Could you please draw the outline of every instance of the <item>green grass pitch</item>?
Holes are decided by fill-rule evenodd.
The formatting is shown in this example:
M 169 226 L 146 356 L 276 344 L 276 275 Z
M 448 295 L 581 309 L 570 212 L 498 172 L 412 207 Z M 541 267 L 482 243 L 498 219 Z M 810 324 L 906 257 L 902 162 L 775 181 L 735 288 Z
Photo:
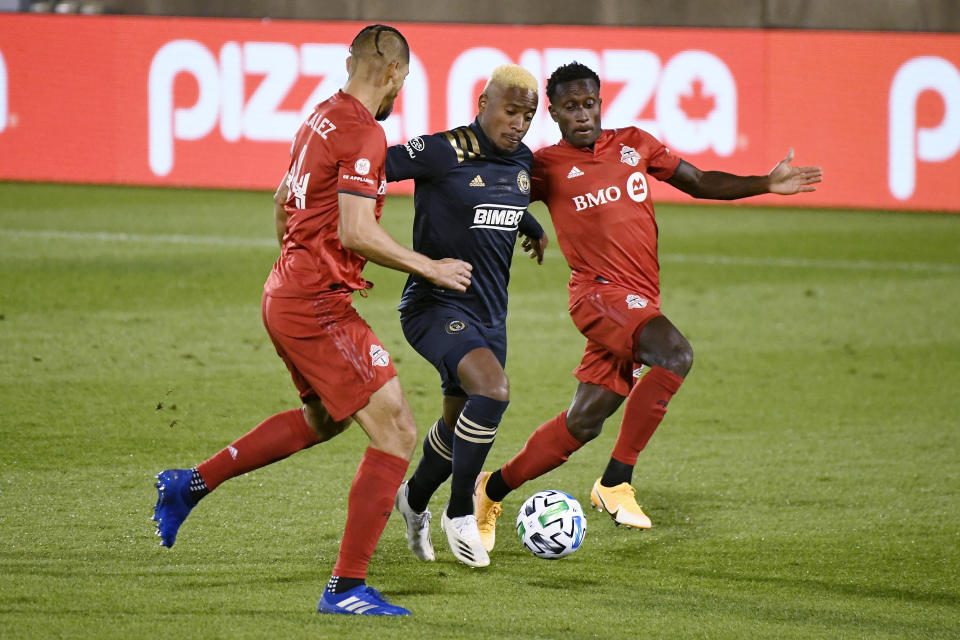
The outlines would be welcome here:
M 318 616 L 314 608 L 336 557 L 350 482 L 366 440 L 358 426 L 329 443 L 226 483 L 192 512 L 171 551 L 159 546 L 150 517 L 155 499 L 152 475 L 166 467 L 195 465 L 274 412 L 297 406 L 296 394 L 260 323 L 261 286 L 276 256 L 270 197 L 264 193 L 9 184 L 0 184 L 0 634 L 1 638 L 823 638 L 958 638 L 960 626 L 960 216 L 714 206 L 659 206 L 664 310 L 695 346 L 695 366 L 638 465 L 634 484 L 655 528 L 646 532 L 625 530 L 590 509 L 582 550 L 558 562 L 539 560 L 523 550 L 511 529 L 517 508 L 533 492 L 551 487 L 568 491 L 589 508 L 589 489 L 609 458 L 621 414 L 567 464 L 508 497 L 490 568 L 474 571 L 454 561 L 435 522 L 436 563 L 419 565 L 406 549 L 401 519 L 391 517 L 371 566 L 369 582 L 415 614 L 403 620 Z M 566 314 L 567 267 L 553 240 L 542 268 L 518 252 L 514 262 L 509 325 L 512 401 L 487 464 L 490 469 L 510 459 L 534 428 L 569 405 L 583 341 Z M 423 435 L 440 410 L 438 375 L 403 342 L 395 309 L 404 276 L 370 265 L 366 272 L 377 288 L 355 303 L 391 351 Z M 411 199 L 390 198 L 382 222 L 396 237 L 410 244 Z M 436 515 L 448 496 L 444 487 L 431 504 Z

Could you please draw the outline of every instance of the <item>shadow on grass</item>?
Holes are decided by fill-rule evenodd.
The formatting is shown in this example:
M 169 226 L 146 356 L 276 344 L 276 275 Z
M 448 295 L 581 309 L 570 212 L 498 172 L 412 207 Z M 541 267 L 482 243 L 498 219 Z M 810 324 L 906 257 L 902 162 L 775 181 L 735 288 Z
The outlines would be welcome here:
M 825 580 L 784 576 L 779 577 L 740 573 L 699 570 L 680 570 L 686 575 L 713 581 L 751 583 L 757 585 L 768 585 L 785 588 L 795 588 L 816 593 L 829 593 L 860 598 L 870 598 L 889 599 L 907 603 L 916 603 L 942 605 L 950 607 L 960 607 L 960 598 L 957 594 L 931 591 L 920 591 L 913 589 L 900 589 L 893 587 L 838 582 Z

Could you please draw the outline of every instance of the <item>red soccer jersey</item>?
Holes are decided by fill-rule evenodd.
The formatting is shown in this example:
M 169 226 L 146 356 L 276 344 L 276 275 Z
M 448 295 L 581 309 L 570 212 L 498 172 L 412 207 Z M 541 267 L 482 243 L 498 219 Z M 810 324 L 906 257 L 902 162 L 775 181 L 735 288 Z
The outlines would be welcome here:
M 662 180 L 670 179 L 681 160 L 655 138 L 641 129 L 630 127 L 622 129 L 604 130 L 591 148 L 576 148 L 564 140 L 535 152 L 532 181 L 531 200 L 542 200 L 548 207 L 556 230 L 558 243 L 572 271 L 571 280 L 602 278 L 634 290 L 659 305 L 659 268 L 657 254 L 657 224 L 647 182 L 647 175 Z
M 350 95 L 341 91 L 317 106 L 298 131 L 291 147 L 291 159 L 287 179 L 289 193 L 285 208 L 288 215 L 281 253 L 265 285 L 265 292 L 271 296 L 310 298 L 319 294 L 365 289 L 368 285 L 361 274 L 366 259 L 343 247 L 337 234 L 339 216 L 338 193 L 347 193 L 376 199 L 375 215 L 379 222 L 386 190 L 385 170 L 386 140 L 383 130 L 363 104 Z

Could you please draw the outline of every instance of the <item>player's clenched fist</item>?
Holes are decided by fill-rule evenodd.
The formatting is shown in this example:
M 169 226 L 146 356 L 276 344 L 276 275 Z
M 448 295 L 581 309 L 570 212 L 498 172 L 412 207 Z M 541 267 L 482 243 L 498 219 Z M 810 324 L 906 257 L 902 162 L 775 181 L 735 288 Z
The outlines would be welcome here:
M 425 275 L 431 282 L 439 286 L 461 292 L 465 292 L 471 281 L 472 265 L 463 261 L 451 258 L 446 258 L 433 261 L 431 272 Z

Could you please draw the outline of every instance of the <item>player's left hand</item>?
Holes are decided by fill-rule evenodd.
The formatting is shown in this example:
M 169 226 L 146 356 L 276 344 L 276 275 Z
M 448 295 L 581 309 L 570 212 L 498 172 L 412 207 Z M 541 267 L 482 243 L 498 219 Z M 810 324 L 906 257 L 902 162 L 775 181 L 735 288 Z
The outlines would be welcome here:
M 545 233 L 540 239 L 534 239 L 526 235 L 522 235 L 521 248 L 530 255 L 530 258 L 537 260 L 538 264 L 542 264 L 544 253 L 548 243 L 548 239 Z
M 816 166 L 800 167 L 789 166 L 795 156 L 792 147 L 784 159 L 773 168 L 768 175 L 770 192 L 785 195 L 789 195 L 801 192 L 815 191 L 817 187 L 811 186 L 822 181 L 822 169 Z

